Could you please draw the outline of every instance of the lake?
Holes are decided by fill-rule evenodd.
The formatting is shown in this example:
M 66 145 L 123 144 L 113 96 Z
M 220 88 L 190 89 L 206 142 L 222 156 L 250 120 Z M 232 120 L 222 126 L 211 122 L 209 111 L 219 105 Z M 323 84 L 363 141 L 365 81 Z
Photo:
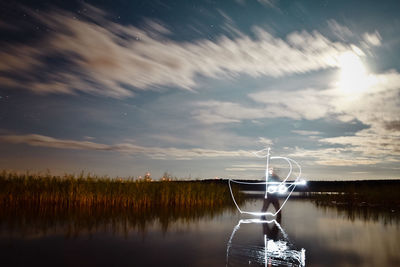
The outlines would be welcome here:
M 158 214 L 137 215 L 134 219 L 130 217 L 107 215 L 106 220 L 90 215 L 80 216 L 59 216 L 51 217 L 51 212 L 45 216 L 39 211 L 20 213 L 16 211 L 2 214 L 0 227 L 0 251 L 2 266 L 25 266 L 29 265 L 54 266 L 236 266 L 313 266 L 400 266 L 400 228 L 399 211 L 392 210 L 386 213 L 364 208 L 357 210 L 350 210 L 343 208 L 318 206 L 309 200 L 292 198 L 288 201 L 277 219 L 241 215 L 235 208 L 229 208 L 215 212 L 196 214 L 196 210 L 189 212 L 194 214 L 176 214 L 169 216 Z M 250 200 L 245 203 L 247 207 L 255 205 L 254 201 Z

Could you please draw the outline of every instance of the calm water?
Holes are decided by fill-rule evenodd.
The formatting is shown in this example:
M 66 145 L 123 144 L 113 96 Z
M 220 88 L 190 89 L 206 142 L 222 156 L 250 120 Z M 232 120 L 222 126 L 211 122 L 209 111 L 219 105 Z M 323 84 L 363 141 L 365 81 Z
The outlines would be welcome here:
M 239 215 L 236 210 L 228 209 L 218 214 L 213 213 L 200 216 L 185 216 L 167 217 L 168 221 L 154 217 L 148 220 L 144 219 L 133 224 L 122 217 L 115 217 L 105 221 L 68 217 L 42 219 L 38 217 L 16 214 L 3 216 L 0 226 L 0 253 L 2 266 L 27 266 L 31 265 L 52 266 L 224 266 L 265 266 L 265 260 L 272 265 L 285 266 L 300 264 L 305 255 L 305 266 L 400 266 L 400 227 L 398 211 L 393 211 L 391 215 L 371 212 L 319 207 L 307 200 L 291 199 L 284 207 L 280 218 L 275 221 L 256 220 L 245 220 L 257 218 Z M 255 204 L 248 201 L 247 207 Z

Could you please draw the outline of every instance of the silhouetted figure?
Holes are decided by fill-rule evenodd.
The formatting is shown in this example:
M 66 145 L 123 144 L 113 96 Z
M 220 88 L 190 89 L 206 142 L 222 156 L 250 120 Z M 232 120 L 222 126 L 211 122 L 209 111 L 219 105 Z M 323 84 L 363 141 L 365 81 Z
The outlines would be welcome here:
M 266 196 L 267 196 L 265 200 L 264 198 L 264 203 L 262 208 L 262 212 L 266 212 L 267 211 L 270 204 L 271 204 L 271 202 L 274 207 L 276 212 L 280 209 L 280 205 L 279 200 L 277 196 L 277 192 L 273 193 L 267 193 Z M 274 182 L 279 183 L 281 182 L 279 177 L 277 174 L 273 172 L 273 169 L 271 169 L 270 172 L 270 174 L 268 178 L 268 182 Z M 276 187 L 279 185 L 277 184 L 275 185 L 271 185 Z
M 262 208 L 262 212 L 266 212 L 271 204 L 272 204 L 275 209 L 276 213 L 280 208 L 280 205 L 279 200 L 276 194 L 276 193 L 272 194 L 268 194 L 268 197 L 264 199 L 263 207 Z
M 273 239 L 275 242 L 277 239 L 278 235 L 280 231 L 276 224 L 274 223 L 263 223 L 263 234 L 267 236 L 269 239 Z M 272 203 L 277 212 L 280 208 L 280 204 L 278 199 L 275 194 L 269 194 L 267 199 L 264 199 L 264 203 L 262 208 L 262 212 L 266 212 L 267 211 L 270 204 Z M 280 225 L 281 223 L 282 218 L 281 210 L 276 216 L 276 220 Z M 263 220 L 267 220 L 266 216 L 262 216 L 261 219 Z
M 280 209 L 280 205 L 279 200 L 277 196 L 277 193 L 268 193 L 266 198 L 264 198 L 264 201 L 263 206 L 261 211 L 266 213 L 271 203 L 277 213 Z M 270 239 L 276 240 L 279 232 L 279 230 L 275 223 L 271 224 L 267 223 L 263 223 L 263 233 Z M 274 174 L 273 169 L 270 169 L 270 174 L 268 178 L 268 182 L 275 182 L 279 183 L 281 182 L 279 177 L 275 172 Z M 281 224 L 281 212 L 279 212 L 276 216 L 276 221 Z M 267 220 L 266 216 L 262 216 L 261 219 L 263 220 Z

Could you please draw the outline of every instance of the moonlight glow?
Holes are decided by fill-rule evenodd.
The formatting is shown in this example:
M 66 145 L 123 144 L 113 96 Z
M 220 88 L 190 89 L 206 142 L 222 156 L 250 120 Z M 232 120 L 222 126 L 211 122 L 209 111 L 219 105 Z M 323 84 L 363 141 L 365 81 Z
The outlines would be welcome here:
M 370 83 L 366 68 L 360 58 L 356 53 L 352 52 L 346 52 L 341 55 L 339 59 L 339 63 L 341 71 L 340 77 L 339 86 L 342 90 L 349 94 L 357 93 L 361 93 L 367 89 Z

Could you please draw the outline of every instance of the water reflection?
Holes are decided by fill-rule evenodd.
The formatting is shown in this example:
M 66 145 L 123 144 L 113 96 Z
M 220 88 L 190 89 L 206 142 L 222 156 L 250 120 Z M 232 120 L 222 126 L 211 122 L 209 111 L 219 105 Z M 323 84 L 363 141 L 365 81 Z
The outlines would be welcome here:
M 104 232 L 126 236 L 130 233 L 135 232 L 145 235 L 149 227 L 155 224 L 159 225 L 163 233 L 166 234 L 170 226 L 176 222 L 189 225 L 203 219 L 212 220 L 214 217 L 219 216 L 225 212 L 231 212 L 236 209 L 231 205 L 224 205 L 216 204 L 212 206 L 208 205 L 203 206 L 199 206 L 195 209 L 183 206 L 167 207 L 156 207 L 136 209 L 135 210 L 126 208 L 121 209 L 106 207 L 101 205 L 97 205 L 74 207 L 63 207 L 56 205 L 38 205 L 13 207 L 0 206 L 0 237 L 16 237 L 29 238 L 33 236 L 38 237 L 43 237 L 56 234 L 60 234 L 67 238 L 73 238 L 83 235 L 91 235 L 100 232 Z
M 386 220 L 378 210 L 369 208 L 370 216 L 350 210 L 339 209 L 333 206 L 324 208 L 309 200 L 293 198 L 286 205 L 281 215 L 275 217 L 276 223 L 267 217 L 253 217 L 257 220 L 238 221 L 247 218 L 239 214 L 234 206 L 230 207 L 214 206 L 195 209 L 171 207 L 167 209 L 159 208 L 136 210 L 108 208 L 97 206 L 74 208 L 51 206 L 0 206 L 0 256 L 2 260 L 1 266 L 52 265 L 56 262 L 63 266 L 76 266 L 77 262 L 86 266 L 214 266 L 234 265 L 251 266 L 268 266 L 265 256 L 271 259 L 271 265 L 285 266 L 282 262 L 272 261 L 273 251 L 286 251 L 301 257 L 301 247 L 306 249 L 307 266 L 400 266 L 400 228 L 398 212 L 391 212 L 392 223 L 385 224 Z M 260 211 L 264 205 L 264 198 L 259 198 L 256 203 L 252 200 L 247 200 L 246 208 L 256 207 Z M 267 209 L 276 209 L 272 202 Z M 292 258 L 292 262 L 299 264 L 299 259 Z M 153 257 L 156 250 L 158 257 Z M 233 233 L 231 241 L 227 243 Z
M 305 266 L 305 248 L 297 249 L 294 244 L 290 241 L 288 236 L 277 220 L 249 219 L 241 219 L 234 228 L 227 244 L 227 254 L 226 256 L 227 266 L 241 266 L 247 263 L 251 266 Z M 243 244 L 243 241 L 239 242 L 234 238 L 243 223 L 257 227 L 262 224 L 263 233 L 262 238 L 264 242 L 260 245 L 258 241 L 254 244 Z
M 39 236 L 47 236 L 55 233 L 64 235 L 66 237 L 76 237 L 83 234 L 90 234 L 98 232 L 107 232 L 120 235 L 127 235 L 133 231 L 145 234 L 149 227 L 156 223 L 160 226 L 163 233 L 167 233 L 171 225 L 176 222 L 189 225 L 201 219 L 207 219 L 211 220 L 224 214 L 235 214 L 235 207 L 231 205 L 218 205 L 199 207 L 195 209 L 187 207 L 172 207 L 166 208 L 160 207 L 132 210 L 128 208 L 120 209 L 97 206 L 68 207 L 53 205 L 40 205 L 8 206 L 2 205 L 0 209 L 0 236 L 11 236 L 28 237 L 32 235 Z M 350 221 L 378 222 L 384 225 L 400 225 L 400 214 L 398 210 L 387 210 L 380 208 L 370 207 L 338 206 L 317 204 L 316 208 L 311 201 L 303 200 L 310 205 L 306 210 L 313 210 L 317 208 L 327 214 L 334 213 L 343 220 Z M 259 210 L 262 206 L 262 211 L 273 208 L 278 211 L 280 207 L 279 200 L 270 197 L 258 206 Z M 276 229 L 266 229 L 273 224 L 262 224 L 270 238 Z M 277 213 L 275 220 L 281 224 L 281 213 Z M 252 200 L 246 201 L 247 205 L 253 205 L 256 201 Z M 256 203 L 261 203 L 259 198 Z M 266 221 L 265 217 L 260 219 Z
M 317 202 L 316 204 L 317 208 L 329 213 L 330 212 L 335 212 L 341 217 L 345 219 L 353 222 L 357 220 L 361 220 L 365 222 L 381 222 L 385 225 L 396 225 L 400 224 L 400 208 L 394 208 L 378 206 L 371 206 L 357 205 L 359 206 L 351 205 L 341 205 L 333 203 L 327 203 Z
M 278 212 L 277 216 L 270 219 L 263 215 L 260 219 L 241 219 L 234 228 L 227 244 L 226 259 L 226 266 L 241 266 L 245 265 L 254 266 L 305 266 L 305 248 L 298 249 L 290 240 L 287 234 L 281 226 L 282 218 L 282 213 Z M 240 238 L 235 238 L 242 224 L 252 227 L 257 227 L 262 226 L 262 239 L 260 240 L 259 236 L 254 238 L 248 238 L 245 231 L 244 235 Z M 265 213 L 272 204 L 276 211 L 280 211 L 280 204 L 278 198 L 274 197 L 269 197 L 264 200 L 261 212 Z

